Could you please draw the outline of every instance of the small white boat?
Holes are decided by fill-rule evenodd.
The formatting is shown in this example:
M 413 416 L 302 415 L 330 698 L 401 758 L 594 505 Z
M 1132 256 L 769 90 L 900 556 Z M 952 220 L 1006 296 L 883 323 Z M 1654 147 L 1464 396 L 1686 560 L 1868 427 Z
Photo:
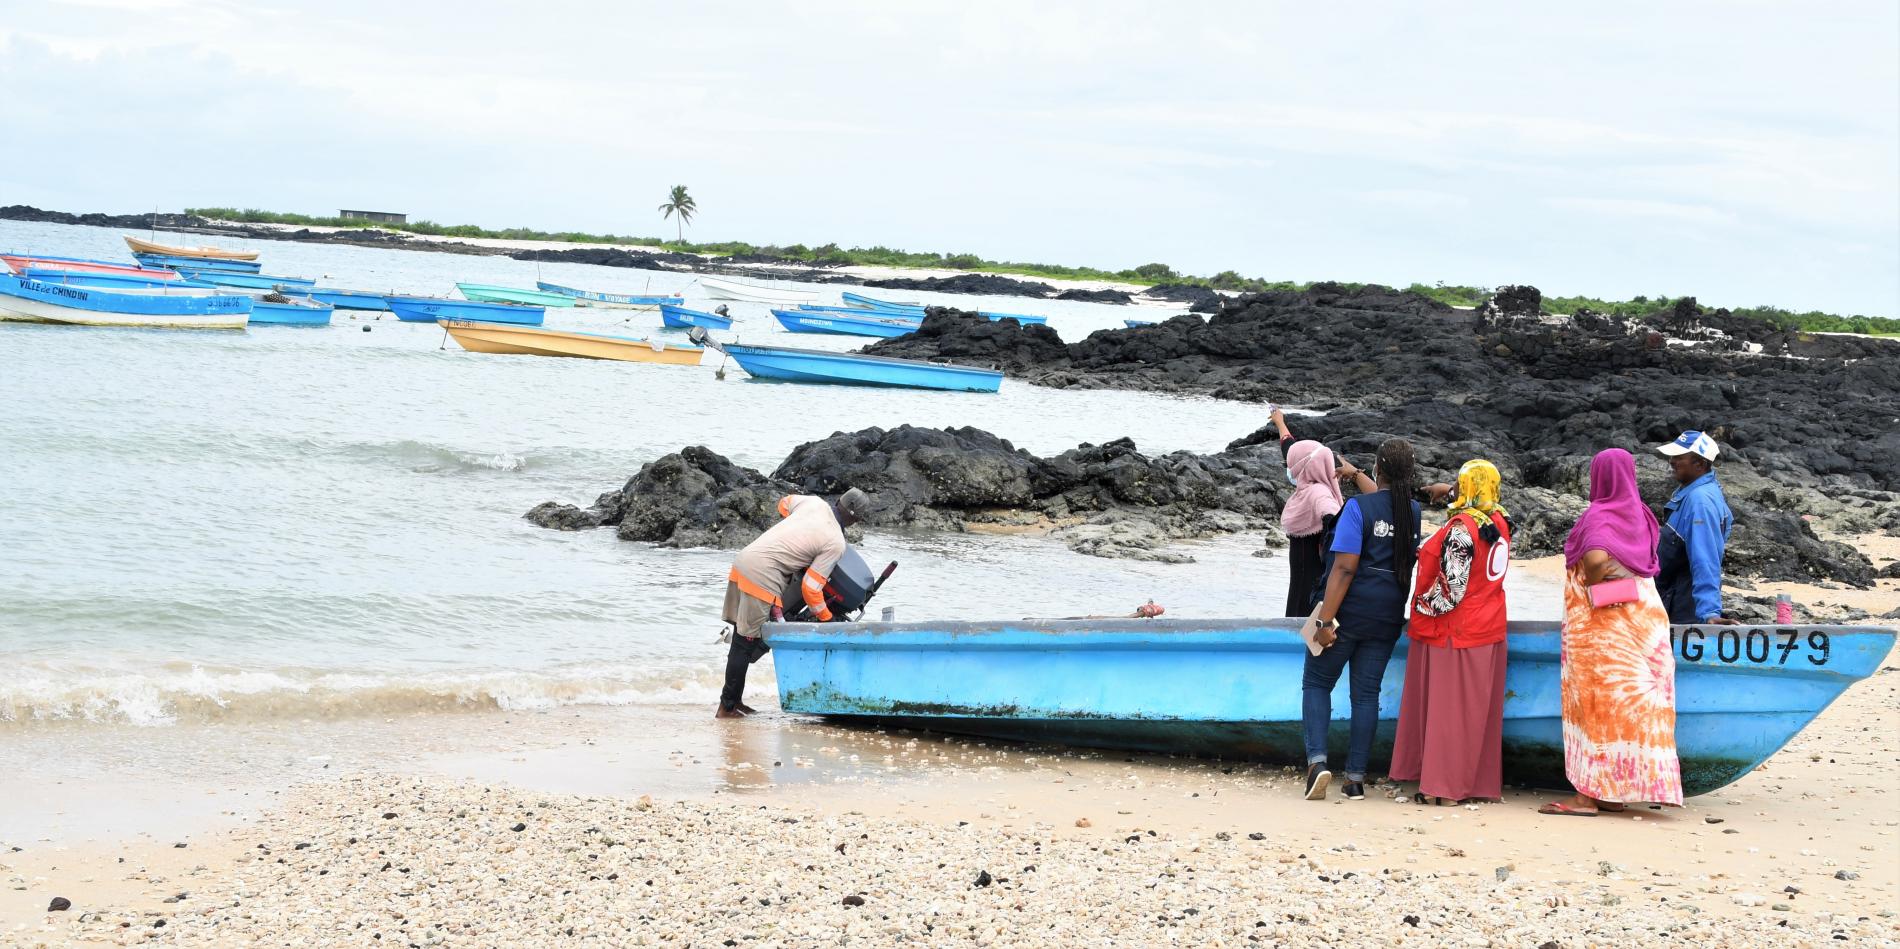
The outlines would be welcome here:
M 701 275 L 697 280 L 707 297 L 714 299 L 771 304 L 795 304 L 816 302 L 820 292 L 784 287 L 768 287 Z

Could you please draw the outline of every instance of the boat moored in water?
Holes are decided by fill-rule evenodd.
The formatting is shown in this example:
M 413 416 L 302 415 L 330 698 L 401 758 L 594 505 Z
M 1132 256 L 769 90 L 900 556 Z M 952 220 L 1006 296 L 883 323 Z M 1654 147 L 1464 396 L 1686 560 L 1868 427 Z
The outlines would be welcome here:
M 390 309 L 385 294 L 378 292 L 334 288 L 312 287 L 309 292 L 311 299 L 329 304 L 338 309 L 385 311 Z
M 441 323 L 451 338 L 464 348 L 473 352 L 583 358 L 678 365 L 698 365 L 703 358 L 704 348 L 659 341 L 580 332 L 541 329 L 464 320 L 442 319 Z
M 819 292 L 788 287 L 767 287 L 701 275 L 697 280 L 707 297 L 722 300 L 787 305 L 816 302 Z
M 168 287 L 107 289 L 64 283 L 50 283 L 8 274 L 0 275 L 0 320 L 95 326 L 225 329 L 242 329 L 247 325 L 252 303 L 250 297 L 223 295 L 210 288 Z
M 661 304 L 659 308 L 661 313 L 663 326 L 671 328 L 683 328 L 700 327 L 710 329 L 727 330 L 731 328 L 734 318 L 672 304 Z
M 135 258 L 142 266 L 175 270 L 187 269 L 206 270 L 217 270 L 223 272 L 256 273 L 261 272 L 261 265 L 254 261 L 218 258 L 144 254 L 134 254 Z
M 858 311 L 853 315 L 831 310 L 817 311 L 773 309 L 772 314 L 788 332 L 893 338 L 915 332 L 921 324 L 917 321 L 900 318 L 884 318 L 867 311 Z
M 186 247 L 167 245 L 123 235 L 123 239 L 134 254 L 151 254 L 167 256 L 246 261 L 255 261 L 259 256 L 259 252 L 228 249 L 208 246 Z
M 315 279 L 280 275 L 272 275 L 216 269 L 195 269 L 179 268 L 178 272 L 188 280 L 217 286 L 269 290 L 288 290 L 306 294 L 315 284 Z
M 178 280 L 183 279 L 177 272 L 166 268 L 149 267 L 95 259 L 15 254 L 0 254 L 0 261 L 16 274 L 23 274 L 29 270 L 111 274 L 160 280 Z
M 447 319 L 534 326 L 540 326 L 545 318 L 545 307 L 428 297 L 391 295 L 384 297 L 390 310 L 400 321 L 429 323 Z
M 760 346 L 713 342 L 703 329 L 694 329 L 691 337 L 694 341 L 727 354 L 755 379 L 820 384 L 916 388 L 949 391 L 998 392 L 1004 374 L 999 371 L 917 360 L 775 346 Z
M 684 297 L 680 294 L 620 294 L 582 290 L 540 281 L 535 284 L 539 290 L 574 298 L 576 305 L 587 307 L 615 308 L 651 311 L 664 305 L 683 305 Z
M 784 710 L 1011 740 L 1304 764 L 1300 684 L 1306 649 L 1294 620 L 1031 620 L 1004 622 L 770 624 L 766 628 Z M 1676 627 L 1676 740 L 1685 794 L 1706 794 L 1736 781 L 1778 750 L 1852 684 L 1873 674 L 1894 646 L 1895 630 L 1875 627 L 1817 626 L 1761 627 Z M 1504 701 L 1503 762 L 1507 783 L 1565 788 L 1559 672 L 1560 632 L 1557 622 L 1512 622 Z M 1409 645 L 1402 639 L 1383 678 L 1375 770 L 1388 763 Z M 1343 676 L 1333 699 L 1332 743 L 1342 753 L 1351 708 Z
M 557 293 L 493 285 L 469 283 L 456 283 L 457 290 L 468 300 L 481 302 L 510 303 L 535 306 L 564 308 L 576 306 L 576 298 Z

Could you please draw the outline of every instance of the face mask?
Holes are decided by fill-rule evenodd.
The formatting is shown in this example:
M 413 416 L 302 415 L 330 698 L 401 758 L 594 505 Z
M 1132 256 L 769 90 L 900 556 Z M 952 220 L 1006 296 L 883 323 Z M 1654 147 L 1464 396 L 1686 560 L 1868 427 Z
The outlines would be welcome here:
M 1290 468 L 1286 470 L 1286 478 L 1290 485 L 1298 486 L 1298 482 Z

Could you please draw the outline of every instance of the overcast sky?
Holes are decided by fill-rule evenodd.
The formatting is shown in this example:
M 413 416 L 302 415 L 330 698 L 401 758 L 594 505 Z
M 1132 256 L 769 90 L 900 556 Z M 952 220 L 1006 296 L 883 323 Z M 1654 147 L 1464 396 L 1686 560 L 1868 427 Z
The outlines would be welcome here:
M 109 213 L 225 204 L 328 214 L 342 207 L 396 210 L 441 222 L 670 236 L 655 210 L 673 184 L 687 184 L 701 207 L 690 238 L 885 246 L 1117 268 L 1158 260 L 1199 275 L 1227 269 L 1272 279 L 1538 285 L 1550 294 L 1696 294 L 1705 302 L 1900 315 L 1900 19 L 1898 3 L 1469 4 L 1457 18 L 1411 4 L 1006 2 L 532 3 L 215 0 L 0 0 L 0 82 L 6 105 L 0 202 Z

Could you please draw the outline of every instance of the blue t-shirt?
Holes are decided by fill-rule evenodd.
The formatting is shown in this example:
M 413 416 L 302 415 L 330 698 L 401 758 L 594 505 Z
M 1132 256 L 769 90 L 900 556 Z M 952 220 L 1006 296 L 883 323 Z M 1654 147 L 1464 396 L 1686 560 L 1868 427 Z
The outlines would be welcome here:
M 1363 518 L 1358 502 L 1358 497 L 1347 499 L 1337 517 L 1333 542 L 1331 548 L 1332 553 L 1360 554 Z

